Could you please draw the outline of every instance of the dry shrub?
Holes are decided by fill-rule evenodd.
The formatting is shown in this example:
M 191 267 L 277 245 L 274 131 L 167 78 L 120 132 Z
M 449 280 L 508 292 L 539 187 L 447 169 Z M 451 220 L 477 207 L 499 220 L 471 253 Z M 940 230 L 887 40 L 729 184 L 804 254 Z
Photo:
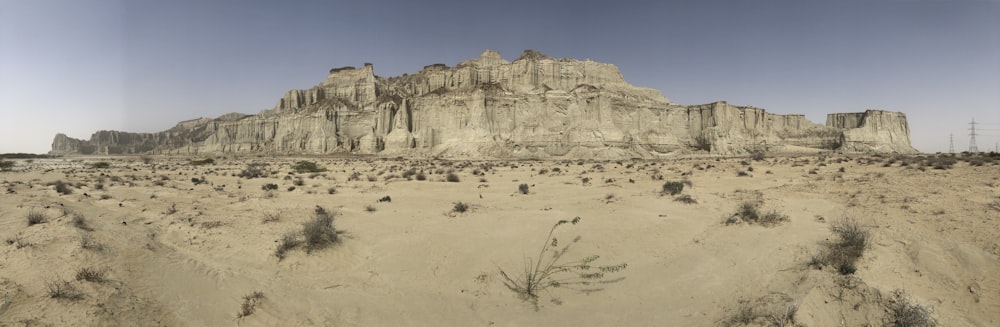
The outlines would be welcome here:
M 104 277 L 106 276 L 107 269 L 102 269 L 91 267 L 84 267 L 77 270 L 76 275 L 76 280 L 81 281 L 85 281 L 98 283 L 102 283 L 108 280 Z
M 256 305 L 264 298 L 263 292 L 259 291 L 254 291 L 254 292 L 243 297 L 244 301 L 241 305 L 241 309 L 237 314 L 237 318 L 242 318 L 251 315 L 255 312 Z
M 333 222 L 334 218 L 334 214 L 319 206 L 317 206 L 314 212 L 313 219 L 303 224 L 303 233 L 305 240 L 305 246 L 307 253 L 327 246 L 338 241 L 338 233 L 334 227 Z
M 42 212 L 31 210 L 27 216 L 27 220 L 28 226 L 44 223 L 48 222 L 48 217 Z
M 927 307 L 915 302 L 905 291 L 897 289 L 893 292 L 888 305 L 889 309 L 887 326 L 908 327 L 932 327 L 937 326 L 937 321 L 933 318 L 931 310 Z

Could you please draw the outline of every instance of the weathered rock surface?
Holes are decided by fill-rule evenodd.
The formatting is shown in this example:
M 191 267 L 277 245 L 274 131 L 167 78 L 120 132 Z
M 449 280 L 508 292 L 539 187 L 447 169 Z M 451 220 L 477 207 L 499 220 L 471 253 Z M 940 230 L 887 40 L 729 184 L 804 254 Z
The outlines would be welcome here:
M 216 153 L 314 154 L 346 152 L 363 154 L 533 158 L 564 157 L 601 158 L 646 157 L 695 152 L 737 154 L 787 145 L 854 152 L 912 152 L 906 118 L 902 113 L 871 110 L 862 113 L 830 114 L 825 126 L 810 122 L 801 115 L 777 115 L 759 108 L 735 106 L 722 102 L 690 106 L 673 104 L 657 90 L 629 85 L 616 66 L 587 60 L 555 59 L 529 49 L 511 63 L 489 49 L 478 58 L 465 61 L 453 67 L 435 63 L 414 74 L 387 78 L 375 76 L 373 66 L 333 68 L 325 80 L 311 89 L 287 91 L 274 107 L 256 115 L 228 114 L 215 119 L 202 118 L 183 122 L 171 129 L 157 133 L 97 132 L 87 141 L 73 139 L 59 133 L 53 142 L 52 154 L 193 154 Z

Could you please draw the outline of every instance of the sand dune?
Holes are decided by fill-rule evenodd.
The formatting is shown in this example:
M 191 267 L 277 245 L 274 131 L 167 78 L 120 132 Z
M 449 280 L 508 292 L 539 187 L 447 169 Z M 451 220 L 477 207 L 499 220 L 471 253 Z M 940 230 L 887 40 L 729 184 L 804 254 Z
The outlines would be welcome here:
M 181 158 L 153 158 L 152 166 L 133 157 L 19 160 L 13 170 L 0 173 L 5 193 L 0 203 L 0 283 L 0 325 L 147 326 L 665 326 L 778 325 L 779 320 L 810 326 L 892 325 L 894 303 L 901 298 L 927 309 L 941 326 L 998 326 L 1000 317 L 1000 159 L 974 165 L 961 160 L 948 169 L 934 169 L 933 158 L 883 158 L 815 155 L 762 160 L 701 158 L 667 161 L 582 162 L 578 161 L 447 161 L 350 158 L 215 158 L 215 164 L 193 165 Z M 537 306 L 506 287 L 499 269 L 518 277 L 526 257 L 535 258 L 554 222 L 575 217 L 581 222 L 559 226 L 555 234 L 563 246 L 580 236 L 563 258 L 567 260 L 599 255 L 594 265 L 628 264 L 582 292 L 564 286 L 539 292 Z M 842 275 L 834 265 L 809 266 L 835 236 L 830 227 L 846 217 L 855 219 L 873 236 L 853 274 Z M 301 231 L 318 205 L 335 214 L 336 243 L 307 253 L 300 245 L 279 259 L 274 254 L 284 234 Z M 750 223 L 724 224 L 745 201 L 759 201 L 761 212 L 775 211 L 789 220 L 769 227 Z M 665 181 L 689 181 L 681 193 L 698 201 L 689 205 L 661 192 Z M 264 163 L 270 176 L 250 179 L 237 176 L 252 162 Z M 311 160 L 328 170 L 320 173 L 293 173 L 293 165 L 300 160 Z M 77 280 L 77 272 L 86 266 L 104 272 L 104 281 Z M 28 214 L 44 214 L 46 222 L 28 225 Z M 71 291 L 52 298 L 52 286 L 70 287 Z M 238 318 L 244 301 L 253 302 L 253 311 Z M 427 177 L 424 181 L 403 173 L 412 168 Z M 57 193 L 55 181 L 65 182 L 69 194 Z M 456 201 L 469 205 L 465 212 L 454 211 Z M 257 290 L 264 296 L 252 301 L 244 298 Z M 92 168 L 96 162 L 109 162 L 109 168 Z M 274 183 L 277 190 L 263 191 L 262 185 Z M 519 193 L 520 184 L 528 184 L 528 194 Z M 446 182 L 449 171 L 460 181 Z

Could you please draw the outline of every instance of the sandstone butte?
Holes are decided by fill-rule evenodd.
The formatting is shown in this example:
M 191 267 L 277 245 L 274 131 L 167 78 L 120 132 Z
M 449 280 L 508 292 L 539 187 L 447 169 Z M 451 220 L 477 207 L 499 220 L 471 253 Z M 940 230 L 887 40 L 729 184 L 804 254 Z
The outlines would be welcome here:
M 253 115 L 230 113 L 214 119 L 204 118 L 184 121 L 165 131 L 150 134 L 99 130 L 87 141 L 56 134 L 50 154 L 65 155 L 161 154 L 166 155 L 225 154 L 279 155 L 344 153 L 455 158 L 592 158 L 597 159 L 652 158 L 694 154 L 737 155 L 760 151 L 783 152 L 814 151 L 913 153 L 905 114 L 880 110 L 828 114 L 825 126 L 810 122 L 801 114 L 771 114 L 760 108 L 732 105 L 722 101 L 700 105 L 673 104 L 658 90 L 628 84 L 616 66 L 592 61 L 550 57 L 529 49 L 511 63 L 503 59 L 497 51 L 486 50 L 479 58 L 467 60 L 452 68 L 442 64 L 429 65 L 414 74 L 386 78 L 375 75 L 372 64 L 332 69 L 326 79 L 310 89 L 287 91 L 274 107 Z

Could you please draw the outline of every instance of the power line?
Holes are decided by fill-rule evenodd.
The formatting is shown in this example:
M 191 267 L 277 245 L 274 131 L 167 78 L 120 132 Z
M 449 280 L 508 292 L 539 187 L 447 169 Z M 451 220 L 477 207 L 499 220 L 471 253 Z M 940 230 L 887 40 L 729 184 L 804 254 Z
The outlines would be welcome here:
M 954 153 L 954 148 L 953 133 L 950 133 L 949 138 L 950 138 L 949 153 Z

